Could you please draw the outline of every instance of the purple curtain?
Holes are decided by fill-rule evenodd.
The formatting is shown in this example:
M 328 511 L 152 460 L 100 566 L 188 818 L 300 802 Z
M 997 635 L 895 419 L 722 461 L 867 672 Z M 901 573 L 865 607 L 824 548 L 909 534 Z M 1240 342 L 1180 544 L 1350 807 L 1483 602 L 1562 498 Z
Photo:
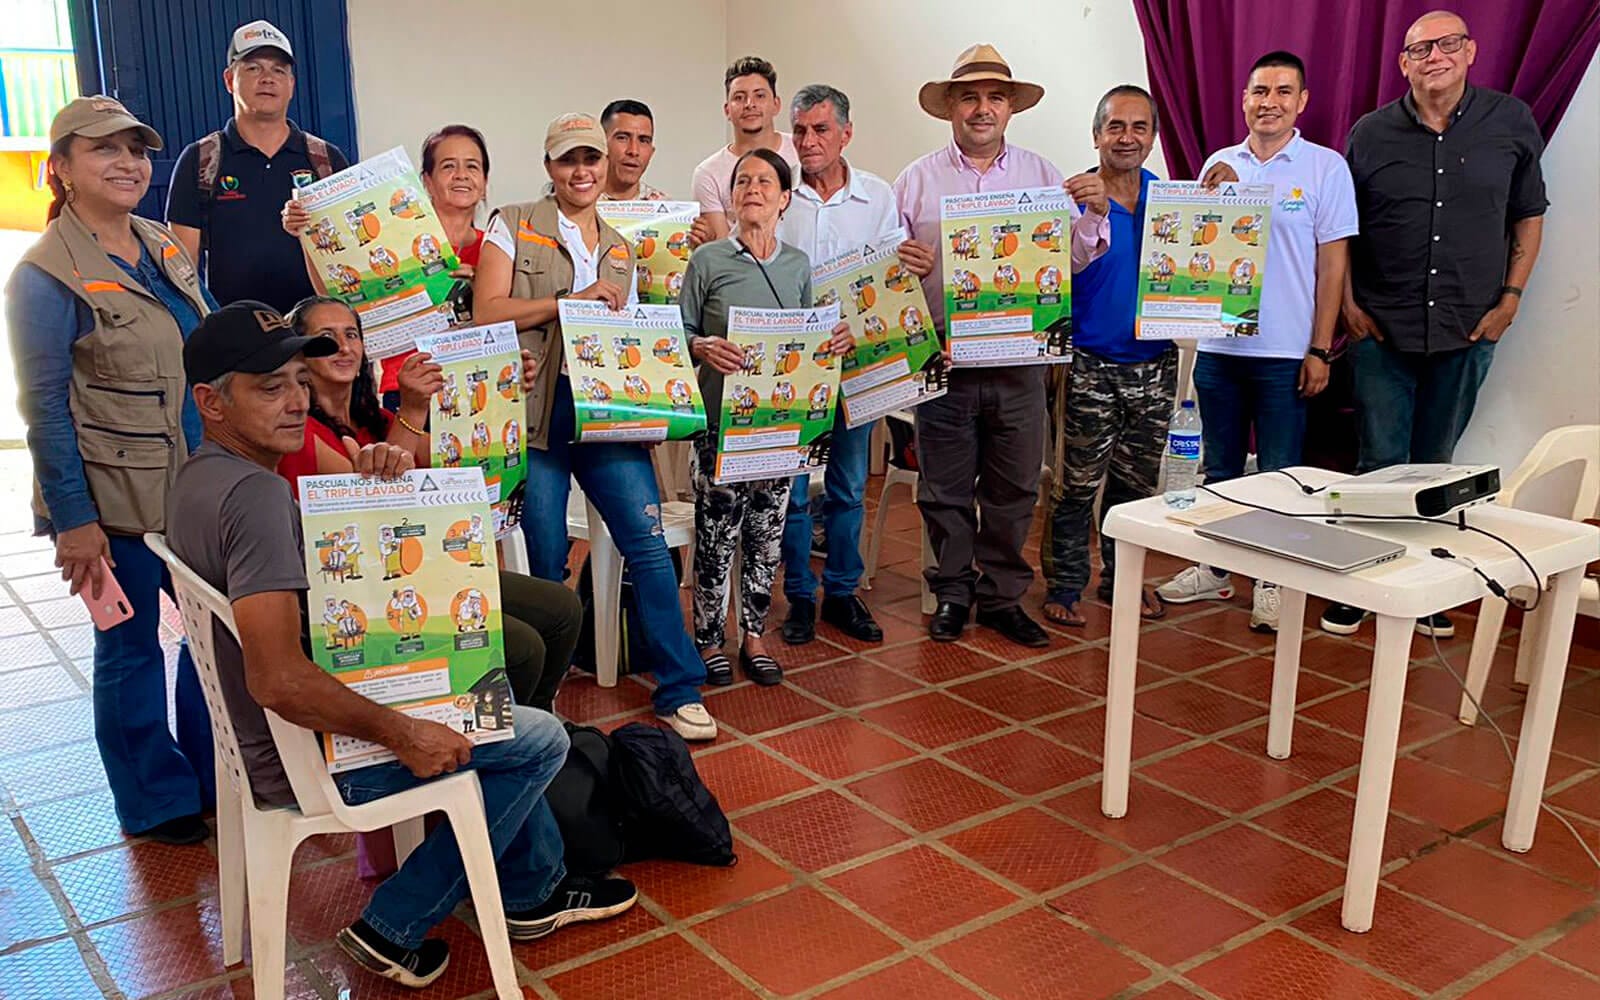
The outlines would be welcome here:
M 1401 96 L 1408 87 L 1397 65 L 1405 31 L 1418 16 L 1440 6 L 1437 0 L 1348 0 L 1339 4 L 1288 4 L 1258 0 L 1133 0 L 1144 36 L 1149 76 L 1162 121 L 1162 141 L 1171 177 L 1193 178 L 1209 153 L 1244 138 L 1241 97 L 1249 66 L 1268 50 L 1287 49 L 1306 61 L 1311 100 L 1300 126 L 1309 139 L 1342 151 L 1350 128 L 1362 114 Z M 1546 140 L 1552 135 L 1600 43 L 1600 0 L 1547 0 L 1523 4 L 1499 0 L 1458 0 L 1451 8 L 1465 18 L 1478 45 L 1478 57 L 1468 76 L 1472 83 L 1512 93 L 1529 104 Z

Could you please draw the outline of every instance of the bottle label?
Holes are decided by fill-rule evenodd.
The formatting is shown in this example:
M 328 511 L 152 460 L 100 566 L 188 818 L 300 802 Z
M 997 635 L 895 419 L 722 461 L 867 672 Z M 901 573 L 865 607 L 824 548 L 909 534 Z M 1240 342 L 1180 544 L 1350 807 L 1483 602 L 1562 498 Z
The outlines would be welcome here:
M 1170 455 L 1182 459 L 1198 459 L 1201 451 L 1201 439 L 1199 435 L 1190 434 L 1170 433 L 1169 438 L 1168 451 Z

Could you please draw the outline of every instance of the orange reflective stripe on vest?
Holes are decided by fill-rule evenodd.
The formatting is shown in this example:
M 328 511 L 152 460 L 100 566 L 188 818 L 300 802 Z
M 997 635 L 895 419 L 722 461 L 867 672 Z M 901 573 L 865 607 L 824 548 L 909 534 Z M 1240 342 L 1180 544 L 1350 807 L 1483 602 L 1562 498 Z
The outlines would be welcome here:
M 120 292 L 128 291 L 125 287 L 116 281 L 98 281 L 83 281 L 84 292 L 92 294 L 97 293 Z

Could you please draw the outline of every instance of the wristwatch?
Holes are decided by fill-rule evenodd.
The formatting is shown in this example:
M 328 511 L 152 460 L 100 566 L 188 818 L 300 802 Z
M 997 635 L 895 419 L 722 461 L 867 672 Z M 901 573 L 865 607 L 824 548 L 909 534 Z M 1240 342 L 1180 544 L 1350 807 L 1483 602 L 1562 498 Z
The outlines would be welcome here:
M 1313 346 L 1308 348 L 1306 352 L 1308 356 L 1317 358 L 1325 363 L 1331 363 L 1332 359 L 1331 353 L 1326 349 Z

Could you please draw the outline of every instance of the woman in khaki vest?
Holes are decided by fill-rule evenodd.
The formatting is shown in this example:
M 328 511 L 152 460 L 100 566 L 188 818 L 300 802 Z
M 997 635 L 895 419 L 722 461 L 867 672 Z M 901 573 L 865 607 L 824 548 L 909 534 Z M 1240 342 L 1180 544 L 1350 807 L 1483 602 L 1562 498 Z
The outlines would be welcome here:
M 533 576 L 562 581 L 567 563 L 566 505 L 573 476 L 599 511 L 625 561 L 643 621 L 643 639 L 658 683 L 653 694 L 655 713 L 686 739 L 713 740 L 718 732 L 698 693 L 706 672 L 686 629 L 678 599 L 678 582 L 660 520 L 660 495 L 648 449 L 632 443 L 574 443 L 575 419 L 571 384 L 564 368 L 558 302 L 563 297 L 602 301 L 615 310 L 637 300 L 632 247 L 595 213 L 607 173 L 605 135 L 592 115 L 566 114 L 552 121 L 547 131 L 544 162 L 554 190 L 539 201 L 504 205 L 491 216 L 474 281 L 474 315 L 476 323 L 515 322 L 522 345 L 538 363 L 538 380 L 527 396 L 526 442 L 528 450 L 525 510 L 522 525 Z
M 199 815 L 214 799 L 213 753 L 208 714 L 187 648 L 179 650 L 176 740 L 169 728 L 158 593 L 171 585 L 163 563 L 142 544 L 143 532 L 164 530 L 167 492 L 181 462 L 200 442 L 200 422 L 184 380 L 181 356 L 184 338 L 215 305 L 191 262 L 168 229 L 132 214 L 150 186 L 149 151 L 162 149 L 161 137 L 112 98 L 98 96 L 75 99 L 51 124 L 50 182 L 55 196 L 44 235 L 23 256 L 7 287 L 7 319 L 36 483 L 34 507 L 37 533 L 53 537 L 58 565 L 73 594 L 107 595 L 108 573 L 121 586 L 133 617 L 95 634 L 93 697 L 96 739 L 123 830 L 177 845 L 199 843 L 210 833 Z

